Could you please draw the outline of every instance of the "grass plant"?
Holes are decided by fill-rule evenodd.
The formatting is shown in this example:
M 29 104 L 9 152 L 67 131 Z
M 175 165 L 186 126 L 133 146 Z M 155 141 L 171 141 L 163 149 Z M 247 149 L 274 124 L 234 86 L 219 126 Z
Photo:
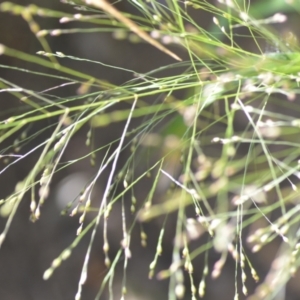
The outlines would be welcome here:
M 25 53 L 1 44 L 0 54 L 26 62 L 27 68 L 1 64 L 0 68 L 35 77 L 55 80 L 56 85 L 42 91 L 32 89 L 0 77 L 0 91 L 3 98 L 8 93 L 19 101 L 18 109 L 1 112 L 0 132 L 1 158 L 5 164 L 0 173 L 5 178 L 8 169 L 14 167 L 33 154 L 39 155 L 31 170 L 22 181 L 16 182 L 14 192 L 1 201 L 0 214 L 8 220 L 0 236 L 0 246 L 5 241 L 19 206 L 26 195 L 30 195 L 30 219 L 34 222 L 43 217 L 43 205 L 51 192 L 51 183 L 60 171 L 87 157 L 80 157 L 72 161 L 64 161 L 63 156 L 71 140 L 81 131 L 87 131 L 86 145 L 90 150 L 87 156 L 96 170 L 94 178 L 83 187 L 82 194 L 65 210 L 72 216 L 79 215 L 80 224 L 73 243 L 58 256 L 44 274 L 44 280 L 49 279 L 65 259 L 71 259 L 72 251 L 87 233 L 91 233 L 75 299 L 79 300 L 86 280 L 91 250 L 101 223 L 104 231 L 103 249 L 107 271 L 96 298 L 100 299 L 104 290 L 109 288 L 111 300 L 115 267 L 121 261 L 124 265 L 124 277 L 131 258 L 132 229 L 158 218 L 165 220 L 157 235 L 157 250 L 149 267 L 149 278 L 169 279 L 169 292 L 165 299 L 179 299 L 189 294 L 191 299 L 205 297 L 207 277 L 218 278 L 228 258 L 235 260 L 235 299 L 274 299 L 297 271 L 299 264 L 299 223 L 300 133 L 299 105 L 300 53 L 296 35 L 289 27 L 282 35 L 274 29 L 284 27 L 290 16 L 300 14 L 297 1 L 198 0 L 188 1 L 146 1 L 134 0 L 126 2 L 134 7 L 136 14 L 123 13 L 104 0 L 65 1 L 65 5 L 73 6 L 74 13 L 67 13 L 30 5 L 26 7 L 4 1 L 0 6 L 1 14 L 14 14 L 23 18 L 40 44 L 41 50 L 36 53 Z M 116 37 L 150 44 L 162 51 L 169 63 L 143 74 L 83 57 L 75 57 L 72 53 L 52 52 L 47 37 L 91 32 L 109 32 Z M 118 86 L 74 68 L 67 67 L 69 61 L 76 63 L 97 64 L 132 74 L 132 79 Z M 261 280 L 250 257 L 275 239 L 279 241 L 280 249 L 265 278 Z M 121 216 L 123 237 L 118 255 L 112 258 L 109 253 L 111 238 L 107 233 L 110 213 L 118 203 L 123 207 Z M 176 215 L 172 260 L 169 269 L 160 270 L 156 267 L 163 249 L 164 230 L 170 215 Z M 119 138 L 95 149 L 93 141 L 98 131 L 104 133 L 111 124 L 122 127 Z M 109 171 L 98 208 L 91 201 L 92 191 L 105 170 Z M 77 24 L 66 28 L 40 28 L 39 19 L 56 18 L 61 23 Z M 196 267 L 192 262 L 203 253 L 204 264 L 201 280 L 197 283 L 193 277 Z M 149 175 L 151 183 L 144 200 L 134 193 Z M 57 96 L 56 92 L 67 85 L 76 86 L 76 93 L 67 97 Z M 219 253 L 220 260 L 209 266 L 207 258 L 211 250 Z M 251 277 L 259 283 L 249 296 L 246 282 Z M 49 126 L 32 133 L 30 127 L 48 121 Z M 209 24 L 204 25 L 197 21 L 196 15 L 209 16 Z M 147 232 L 141 229 L 141 242 L 146 248 Z M 37 146 L 25 151 L 26 145 L 38 140 Z M 204 235 L 207 242 L 191 247 Z M 122 290 L 125 300 L 127 287 L 124 279 Z M 124 153 L 127 161 L 121 166 L 120 157 Z M 190 290 L 186 289 L 185 278 L 188 278 Z M 99 152 L 104 153 L 99 161 L 97 156 Z M 128 217 L 128 207 L 133 218 Z

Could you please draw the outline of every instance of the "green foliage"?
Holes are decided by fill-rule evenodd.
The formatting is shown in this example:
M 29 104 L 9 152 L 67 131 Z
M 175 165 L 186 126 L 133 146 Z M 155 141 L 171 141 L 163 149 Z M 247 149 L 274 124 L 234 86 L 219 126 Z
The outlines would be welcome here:
M 169 299 L 184 297 L 184 271 L 190 281 L 192 299 L 204 296 L 207 276 L 219 277 L 228 256 L 235 260 L 235 300 L 241 292 L 247 295 L 246 279 L 251 275 L 256 282 L 259 276 L 247 254 L 256 252 L 279 237 L 282 249 L 277 258 L 286 261 L 280 270 L 272 264 L 269 275 L 252 294 L 261 299 L 272 299 L 296 272 L 299 264 L 298 220 L 300 135 L 299 104 L 300 54 L 296 36 L 290 29 L 280 36 L 271 26 L 279 23 L 282 27 L 287 17 L 280 13 L 298 14 L 296 1 L 234 1 L 151 1 L 127 1 L 139 11 L 138 15 L 124 14 L 126 20 L 115 19 L 98 9 L 104 1 L 64 1 L 80 10 L 80 14 L 69 14 L 32 5 L 25 7 L 6 2 L 0 5 L 1 14 L 10 13 L 24 17 L 43 50 L 35 54 L 22 52 L 0 44 L 0 54 L 29 63 L 26 68 L 4 65 L 0 67 L 40 78 L 48 78 L 57 82 L 53 90 L 62 88 L 66 82 L 77 87 L 76 95 L 61 97 L 51 93 L 51 89 L 40 92 L 1 78 L 0 83 L 1 92 L 9 93 L 21 102 L 17 110 L 1 113 L 6 118 L 0 122 L 0 143 L 10 142 L 10 146 L 1 146 L 1 159 L 8 163 L 1 171 L 1 176 L 5 176 L 7 169 L 18 163 L 35 151 L 39 156 L 28 175 L 20 182 L 16 183 L 15 191 L 1 202 L 0 214 L 8 220 L 0 238 L 0 245 L 4 242 L 21 201 L 27 193 L 31 195 L 31 220 L 35 221 L 42 217 L 42 206 L 49 195 L 50 184 L 58 172 L 87 157 L 79 157 L 73 161 L 64 162 L 62 158 L 72 139 L 82 130 L 88 130 L 86 145 L 91 149 L 87 156 L 97 169 L 95 177 L 87 184 L 77 202 L 67 207 L 71 215 L 80 215 L 80 225 L 73 243 L 58 256 L 44 275 L 45 280 L 71 255 L 73 250 L 88 232 L 92 232 L 75 298 L 80 300 L 82 287 L 86 280 L 90 253 L 100 222 L 106 229 L 110 214 L 118 202 L 122 204 L 123 239 L 118 254 L 110 262 L 109 253 L 110 236 L 105 233 L 103 248 L 108 271 L 99 291 L 97 300 L 113 279 L 116 266 L 123 256 L 125 273 L 131 257 L 130 247 L 132 230 L 138 223 L 151 222 L 156 218 L 164 218 L 161 230 L 157 232 L 158 244 L 149 268 L 149 277 L 170 278 Z M 47 36 L 97 32 L 110 32 L 117 38 L 150 43 L 164 52 L 164 56 L 180 57 L 181 61 L 175 61 L 143 74 L 127 69 L 75 56 L 71 53 L 51 52 Z M 68 61 L 100 65 L 132 74 L 133 79 L 118 86 L 63 64 Z M 168 216 L 176 212 L 176 228 L 171 266 L 166 270 L 156 270 Z M 105 133 L 107 126 L 121 122 L 123 128 L 119 138 L 98 148 L 93 148 L 93 135 L 96 129 Z M 106 168 L 110 169 L 99 207 L 93 207 L 91 197 L 94 187 Z M 41 29 L 37 22 L 38 17 L 59 19 L 61 24 L 79 21 L 71 28 Z M 135 190 L 150 173 L 152 182 L 146 199 L 135 200 Z M 204 266 L 201 282 L 195 282 L 193 260 L 204 252 Z M 28 128 L 46 119 L 51 125 L 27 137 Z M 132 223 L 127 225 L 124 198 L 131 197 L 130 211 L 134 216 Z M 207 256 L 211 248 L 221 254 L 214 266 L 209 266 Z M 45 139 L 27 153 L 22 151 L 23 147 L 38 137 Z M 208 242 L 198 247 L 189 246 L 202 236 L 208 236 Z M 204 25 L 197 21 L 196 15 L 209 16 L 210 24 Z M 117 167 L 122 152 L 128 155 L 125 165 Z M 141 245 L 146 245 L 147 232 L 141 231 Z M 265 52 L 266 45 L 275 46 L 275 52 Z M 106 153 L 100 161 L 95 160 L 99 151 Z M 124 279 L 123 291 L 125 296 L 126 283 Z M 165 185 L 162 193 L 158 185 Z M 166 70 L 172 75 L 162 75 Z M 193 207 L 193 215 L 187 210 Z M 89 214 L 94 216 L 86 221 Z

